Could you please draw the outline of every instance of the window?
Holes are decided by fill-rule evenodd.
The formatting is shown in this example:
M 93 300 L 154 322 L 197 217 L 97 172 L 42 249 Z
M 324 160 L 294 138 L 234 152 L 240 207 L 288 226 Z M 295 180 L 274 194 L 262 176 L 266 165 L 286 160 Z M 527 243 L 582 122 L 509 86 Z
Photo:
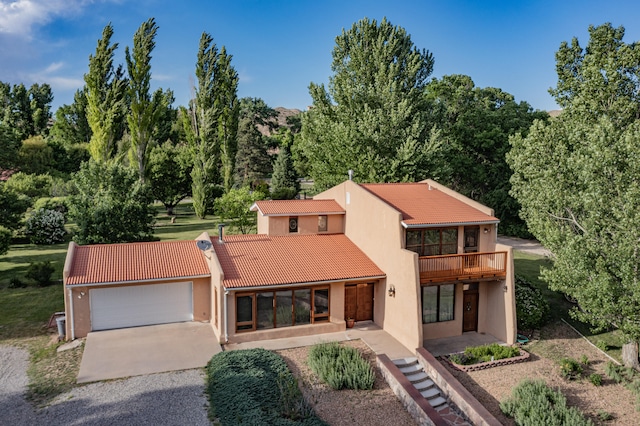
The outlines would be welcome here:
M 297 233 L 298 231 L 298 217 L 289 217 L 289 232 L 292 233 Z
M 268 291 L 238 294 L 236 298 L 236 331 L 242 331 L 261 330 L 309 324 L 319 322 L 329 322 L 329 288 L 302 288 L 272 291 Z
M 422 312 L 423 324 L 448 321 L 454 320 L 455 296 L 455 284 L 449 284 L 437 286 L 428 286 L 422 287 Z
M 328 228 L 327 223 L 327 215 L 319 215 L 318 218 L 318 232 L 326 232 Z
M 458 228 L 428 228 L 426 229 L 406 230 L 406 243 L 405 248 L 415 252 L 422 256 L 433 256 L 457 253 Z

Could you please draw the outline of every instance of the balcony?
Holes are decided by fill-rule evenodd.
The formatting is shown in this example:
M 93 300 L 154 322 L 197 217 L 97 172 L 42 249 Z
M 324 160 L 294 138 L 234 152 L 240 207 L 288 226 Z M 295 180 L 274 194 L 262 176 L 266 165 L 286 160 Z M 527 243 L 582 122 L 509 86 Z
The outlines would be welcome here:
M 506 276 L 507 252 L 470 253 L 436 256 L 419 257 L 419 262 L 420 280 L 421 284 L 439 282 L 464 281 L 476 281 L 496 279 L 504 279 Z

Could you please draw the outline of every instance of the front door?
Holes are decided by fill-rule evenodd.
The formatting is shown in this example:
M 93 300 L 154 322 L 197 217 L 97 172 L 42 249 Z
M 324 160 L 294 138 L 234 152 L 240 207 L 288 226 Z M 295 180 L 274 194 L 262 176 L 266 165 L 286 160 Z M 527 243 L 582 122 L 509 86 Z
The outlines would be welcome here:
M 478 291 L 465 291 L 463 298 L 463 332 L 477 331 L 478 311 Z
M 345 286 L 345 319 L 352 318 L 358 321 L 373 320 L 374 283 L 362 283 L 360 284 Z

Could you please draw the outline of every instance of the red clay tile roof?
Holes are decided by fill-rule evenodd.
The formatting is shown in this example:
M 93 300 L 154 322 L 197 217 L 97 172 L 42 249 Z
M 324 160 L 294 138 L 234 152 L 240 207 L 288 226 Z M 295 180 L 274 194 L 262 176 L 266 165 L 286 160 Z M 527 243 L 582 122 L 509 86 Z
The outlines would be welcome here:
M 226 236 L 224 243 L 219 243 L 217 239 L 212 238 L 212 242 L 224 274 L 223 285 L 228 288 L 237 288 L 299 283 L 381 277 L 385 275 L 360 249 L 343 234 L 321 235 L 270 236 L 259 234 Z
M 434 188 L 425 183 L 398 183 L 394 184 L 362 184 L 361 186 L 402 213 L 404 225 L 439 225 L 469 223 L 497 223 L 498 219 L 481 211 Z
M 255 211 L 256 206 L 264 216 L 292 215 L 319 214 L 344 214 L 345 210 L 334 200 L 264 200 L 256 202 L 252 208 Z
M 76 246 L 71 266 L 70 274 L 66 279 L 67 285 L 137 281 L 211 275 L 210 271 L 202 252 L 197 248 L 195 240 L 182 241 L 154 242 Z

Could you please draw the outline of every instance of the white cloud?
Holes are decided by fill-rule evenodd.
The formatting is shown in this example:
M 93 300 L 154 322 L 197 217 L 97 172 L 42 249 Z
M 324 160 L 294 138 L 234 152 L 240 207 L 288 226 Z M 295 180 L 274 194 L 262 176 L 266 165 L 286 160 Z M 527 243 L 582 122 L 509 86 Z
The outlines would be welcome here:
M 30 38 L 33 27 L 46 24 L 58 16 L 67 16 L 79 13 L 88 4 L 93 2 L 90 0 L 0 0 L 0 33 L 13 34 Z
M 54 75 L 57 71 L 63 70 L 67 65 L 63 62 L 54 62 L 45 68 L 44 70 L 29 74 L 27 80 L 39 83 L 48 83 L 56 93 L 56 89 L 61 90 L 74 90 L 84 86 L 84 81 L 82 77 L 78 77 Z
M 55 62 L 51 64 L 44 70 L 45 73 L 49 73 L 54 72 L 58 70 L 64 66 L 64 63 L 62 62 Z

